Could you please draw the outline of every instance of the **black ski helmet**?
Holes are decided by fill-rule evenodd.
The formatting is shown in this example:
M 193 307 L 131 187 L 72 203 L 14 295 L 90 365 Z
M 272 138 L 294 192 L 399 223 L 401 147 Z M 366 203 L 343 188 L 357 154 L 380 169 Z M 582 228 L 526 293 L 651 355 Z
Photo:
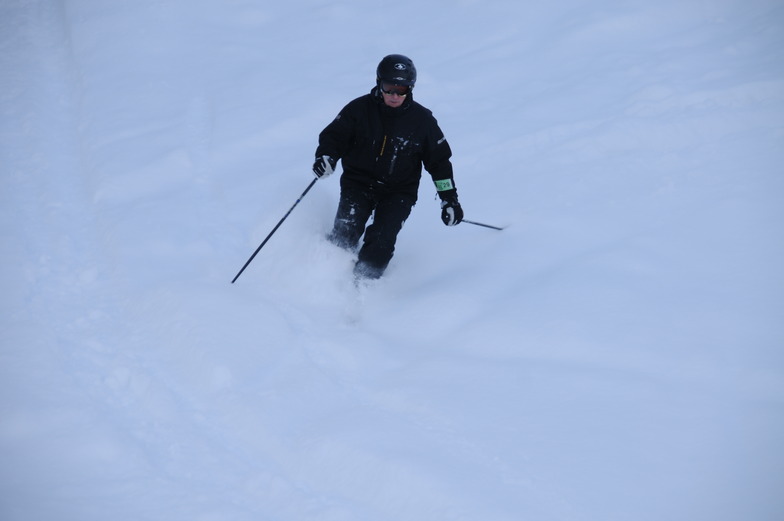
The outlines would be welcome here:
M 415 84 L 417 75 L 415 66 L 410 58 L 399 54 L 391 54 L 382 59 L 377 68 L 377 83 L 385 82 L 400 85 L 408 86 L 412 88 Z

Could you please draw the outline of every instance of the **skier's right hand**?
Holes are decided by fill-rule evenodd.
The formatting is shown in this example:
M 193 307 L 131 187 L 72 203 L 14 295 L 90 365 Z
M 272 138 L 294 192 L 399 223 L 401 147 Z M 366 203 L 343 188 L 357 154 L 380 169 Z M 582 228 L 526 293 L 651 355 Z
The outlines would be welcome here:
M 316 157 L 313 167 L 313 171 L 317 178 L 327 177 L 333 173 L 337 162 L 337 160 L 329 156 L 325 156 Z

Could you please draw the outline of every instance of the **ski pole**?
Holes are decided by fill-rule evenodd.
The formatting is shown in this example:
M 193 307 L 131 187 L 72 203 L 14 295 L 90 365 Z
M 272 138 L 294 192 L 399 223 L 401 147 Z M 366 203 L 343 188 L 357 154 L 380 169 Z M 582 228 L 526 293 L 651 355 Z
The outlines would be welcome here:
M 298 204 L 318 180 L 318 178 L 314 178 L 300 196 L 277 224 L 271 231 L 243 266 L 231 282 L 233 284 L 239 277 L 259 252 Z
M 502 230 L 505 228 L 481 223 L 469 220 L 463 219 L 462 222 L 475 225 L 493 229 L 498 230 Z

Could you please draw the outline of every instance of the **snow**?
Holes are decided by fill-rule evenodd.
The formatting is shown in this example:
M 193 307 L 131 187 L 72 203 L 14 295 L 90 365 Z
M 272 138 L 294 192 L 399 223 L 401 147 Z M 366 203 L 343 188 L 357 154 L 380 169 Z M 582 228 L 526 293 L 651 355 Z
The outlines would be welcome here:
M 2 265 L 0 323 L 0 516 L 4 521 L 483 520 L 623 521 L 784 520 L 784 278 L 780 264 L 784 251 L 784 6 L 774 0 L 521 2 L 511 0 L 431 2 L 184 0 L 118 2 L 5 0 L 0 6 L 0 258 Z M 235 284 L 230 279 L 307 186 L 318 133 L 347 101 L 370 90 L 377 62 L 388 53 L 408 54 L 420 70 L 415 98 L 433 111 L 453 147 L 456 182 L 468 219 L 508 227 L 501 232 L 471 225 L 443 227 L 431 182 L 426 178 L 389 270 L 378 283 L 358 291 L 351 284 L 352 257 L 324 242 L 338 199 L 337 175 L 317 183 Z

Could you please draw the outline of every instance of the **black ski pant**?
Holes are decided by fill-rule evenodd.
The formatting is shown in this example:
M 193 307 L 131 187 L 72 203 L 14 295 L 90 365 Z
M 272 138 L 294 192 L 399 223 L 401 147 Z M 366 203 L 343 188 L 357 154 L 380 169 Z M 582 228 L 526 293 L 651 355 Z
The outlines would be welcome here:
M 384 193 L 365 187 L 342 185 L 341 194 L 332 232 L 328 236 L 329 240 L 342 248 L 354 251 L 357 247 L 364 232 L 363 243 L 358 253 L 357 262 L 354 269 L 355 275 L 366 278 L 379 278 L 387 267 L 394 253 L 397 236 L 416 201 L 415 197 L 404 193 Z M 372 214 L 372 223 L 365 228 Z

